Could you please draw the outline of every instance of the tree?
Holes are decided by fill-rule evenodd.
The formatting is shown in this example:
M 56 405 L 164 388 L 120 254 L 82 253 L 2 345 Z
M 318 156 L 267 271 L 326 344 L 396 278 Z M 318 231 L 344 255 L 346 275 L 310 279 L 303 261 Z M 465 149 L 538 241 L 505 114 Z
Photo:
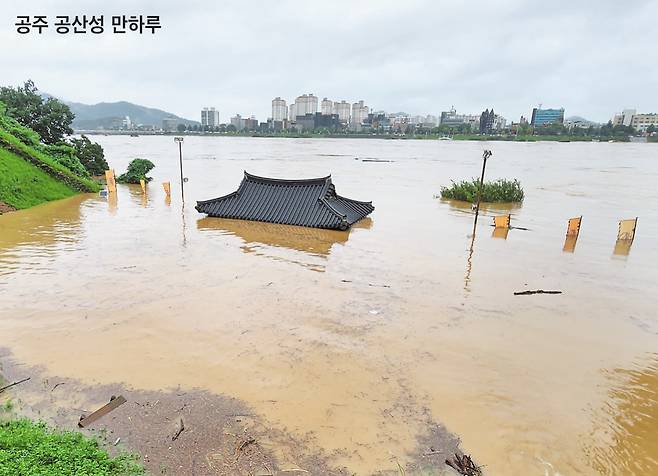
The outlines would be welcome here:
M 131 161 L 126 172 L 117 178 L 117 182 L 124 183 L 138 183 L 142 180 L 149 181 L 153 179 L 146 176 L 147 173 L 155 167 L 155 166 L 150 160 L 137 158 Z
M 177 129 L 178 132 L 182 132 L 181 133 L 186 131 L 186 125 L 184 124 L 178 124 Z
M 649 134 L 656 132 L 656 126 L 654 124 L 650 124 L 647 128 L 646 132 Z
M 82 135 L 81 139 L 72 139 L 71 142 L 78 158 L 90 175 L 95 176 L 102 175 L 109 167 L 104 157 L 104 151 L 100 145 L 91 141 L 88 137 Z
M 6 113 L 23 125 L 35 131 L 40 135 L 42 142 L 49 144 L 55 144 L 63 141 L 65 136 L 73 134 L 71 124 L 75 116 L 67 105 L 54 98 L 50 97 L 45 100 L 38 94 L 38 90 L 33 81 L 27 80 L 22 87 L 0 87 L 0 101 L 6 105 Z

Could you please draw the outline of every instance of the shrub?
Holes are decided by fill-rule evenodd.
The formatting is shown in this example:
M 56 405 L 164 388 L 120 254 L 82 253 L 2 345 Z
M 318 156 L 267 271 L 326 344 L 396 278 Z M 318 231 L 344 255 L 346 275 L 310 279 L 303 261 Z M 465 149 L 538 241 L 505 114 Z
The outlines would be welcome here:
M 516 179 L 512 180 L 499 179 L 495 181 L 485 182 L 483 187 L 481 201 L 486 202 L 522 202 L 524 198 L 524 193 L 520 182 Z M 478 179 L 473 179 L 470 181 L 462 181 L 458 183 L 453 181 L 451 187 L 441 187 L 441 197 L 445 199 L 462 200 L 460 201 L 476 202 L 480 183 Z
M 91 141 L 87 136 L 82 135 L 81 139 L 73 139 L 71 140 L 77 156 L 83 166 L 90 175 L 95 176 L 103 175 L 105 170 L 109 169 L 108 164 L 104 157 L 104 151 L 100 145 Z
M 87 178 L 91 177 L 89 173 L 77 157 L 75 149 L 69 145 L 61 143 L 62 144 L 50 145 L 41 145 L 35 148 L 43 153 L 52 157 L 55 161 L 69 169 L 73 173 L 81 177 Z
M 150 160 L 136 158 L 131 161 L 126 172 L 118 177 L 117 181 L 121 183 L 138 183 L 142 180 L 148 181 L 153 180 L 145 175 L 156 166 Z

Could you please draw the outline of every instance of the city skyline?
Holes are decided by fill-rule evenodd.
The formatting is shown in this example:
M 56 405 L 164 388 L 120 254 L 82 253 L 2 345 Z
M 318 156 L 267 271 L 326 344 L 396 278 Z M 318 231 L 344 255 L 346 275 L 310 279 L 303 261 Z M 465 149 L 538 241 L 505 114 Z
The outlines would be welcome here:
M 595 7 L 561 0 L 545 6 L 522 0 L 508 0 L 500 4 L 415 1 L 407 3 L 379 2 L 376 7 L 339 1 L 319 5 L 293 1 L 252 5 L 224 3 L 218 5 L 199 2 L 189 11 L 177 2 L 160 2 L 156 8 L 144 1 L 116 0 L 111 7 L 100 1 L 69 0 L 65 6 L 42 3 L 26 10 L 23 2 L 9 0 L 4 12 L 8 18 L 26 14 L 127 13 L 159 14 L 163 28 L 153 35 L 96 36 L 18 35 L 11 20 L 0 27 L 0 40 L 5 47 L 3 84 L 16 85 L 31 77 L 42 90 L 65 99 L 89 104 L 122 100 L 162 108 L 183 117 L 197 118 L 199 106 L 214 104 L 229 117 L 235 111 L 267 118 L 272 92 L 286 98 L 296 97 L 298 91 L 314 91 L 321 97 L 362 99 L 379 109 L 417 114 L 437 113 L 454 105 L 461 110 L 474 112 L 493 106 L 502 115 L 514 121 L 540 103 L 563 108 L 593 121 L 604 122 L 618 109 L 633 108 L 649 112 L 658 110 L 658 97 L 649 88 L 658 81 L 658 68 L 654 51 L 636 31 L 652 31 L 653 18 L 658 17 L 658 3 L 640 0 L 627 3 L 601 1 Z M 75 56 L 76 62 L 63 60 Z

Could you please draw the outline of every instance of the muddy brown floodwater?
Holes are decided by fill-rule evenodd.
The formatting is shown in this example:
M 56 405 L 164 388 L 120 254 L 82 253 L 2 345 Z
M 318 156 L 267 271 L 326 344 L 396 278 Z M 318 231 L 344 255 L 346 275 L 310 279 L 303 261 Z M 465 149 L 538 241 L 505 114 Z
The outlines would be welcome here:
M 461 439 L 461 447 L 492 475 L 637 475 L 658 474 L 658 204 L 658 149 L 650 144 L 494 143 L 417 141 L 268 139 L 185 137 L 186 206 L 181 207 L 176 149 L 171 137 L 98 137 L 113 168 L 122 172 L 131 157 L 145 157 L 157 164 L 145 199 L 137 188 L 120 186 L 116 201 L 90 194 L 0 216 L 0 336 L 13 361 L 86 385 L 122 385 L 142 393 L 175 388 L 234 398 L 272 427 L 303 442 L 309 454 L 325 454 L 331 467 L 345 467 L 359 475 L 397 469 L 418 454 L 434 422 Z M 339 193 L 360 200 L 373 200 L 376 211 L 348 233 L 206 218 L 194 211 L 193 203 L 235 190 L 244 170 L 259 175 L 288 178 L 332 175 Z M 469 249 L 472 220 L 470 208 L 433 198 L 449 180 L 478 176 L 482 148 L 492 149 L 487 178 L 520 178 L 527 194 L 523 206 L 511 209 L 513 229 L 506 235 L 493 234 L 489 216 L 507 210 L 485 209 L 471 254 Z M 630 248 L 615 247 L 617 220 L 639 216 L 637 237 Z M 568 218 L 584 215 L 579 240 L 563 249 Z M 525 289 L 562 290 L 560 295 L 513 296 Z M 172 203 L 166 203 L 161 181 L 172 180 Z

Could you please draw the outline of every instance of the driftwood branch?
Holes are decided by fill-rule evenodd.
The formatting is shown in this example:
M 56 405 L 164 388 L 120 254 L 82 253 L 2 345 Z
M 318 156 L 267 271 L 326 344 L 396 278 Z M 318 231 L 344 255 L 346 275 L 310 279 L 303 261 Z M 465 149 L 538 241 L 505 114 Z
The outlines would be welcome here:
M 456 454 L 450 459 L 446 459 L 445 463 L 456 471 L 460 474 L 464 476 L 481 476 L 482 474 L 481 467 L 476 465 L 472 459 L 469 455 L 462 455 Z
M 4 386 L 0 388 L 0 393 L 4 392 L 5 390 L 10 388 L 14 386 L 22 383 L 27 381 L 31 379 L 31 377 L 28 377 L 23 379 Z
M 562 291 L 556 290 L 543 290 L 539 289 L 541 290 L 530 290 L 524 291 L 514 292 L 514 295 L 525 295 L 544 294 L 562 294 Z
M 178 429 L 174 435 L 172 437 L 172 441 L 175 441 L 185 429 L 183 420 L 181 417 L 180 421 L 180 425 Z

